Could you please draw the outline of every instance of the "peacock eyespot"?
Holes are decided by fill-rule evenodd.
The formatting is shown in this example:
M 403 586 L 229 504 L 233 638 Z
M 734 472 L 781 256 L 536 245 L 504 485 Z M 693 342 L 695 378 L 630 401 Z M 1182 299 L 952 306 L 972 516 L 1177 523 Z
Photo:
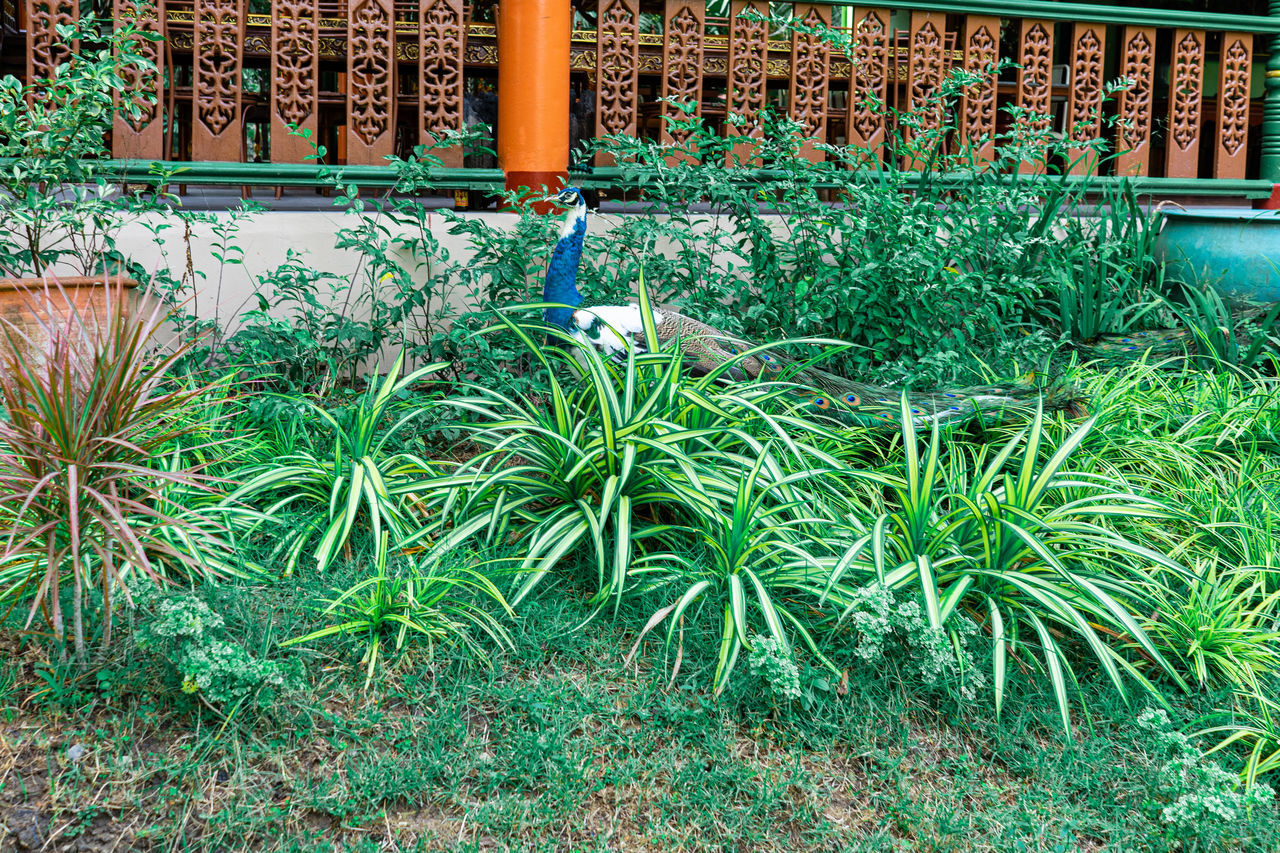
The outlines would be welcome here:
M 844 401 L 850 405 L 857 406 L 861 403 L 860 399 L 857 395 L 850 393 L 852 394 L 848 394 L 844 397 Z
M 830 402 L 827 398 L 821 397 L 814 397 L 813 403 L 819 408 L 824 410 L 830 408 Z

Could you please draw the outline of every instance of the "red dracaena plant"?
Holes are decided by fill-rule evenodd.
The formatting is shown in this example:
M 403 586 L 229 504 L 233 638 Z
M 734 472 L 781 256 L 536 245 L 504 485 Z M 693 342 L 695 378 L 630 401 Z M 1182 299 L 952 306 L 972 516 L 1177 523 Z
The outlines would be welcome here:
M 70 292 L 54 279 L 26 293 L 28 315 L 21 321 L 4 319 L 0 344 L 0 390 L 4 411 L 0 423 L 0 516 L 9 529 L 1 540 L 0 562 L 20 578 L 10 592 L 32 600 L 28 624 L 42 611 L 64 655 L 66 635 L 62 600 L 66 584 L 71 583 L 72 625 L 76 658 L 85 662 L 85 599 L 90 583 L 101 591 L 102 645 L 110 643 L 113 602 L 118 594 L 129 595 L 124 576 L 131 569 L 159 578 L 163 565 L 176 565 L 195 572 L 208 571 L 194 555 L 175 549 L 163 529 L 193 525 L 163 512 L 164 496 L 175 488 L 208 489 L 207 478 L 194 468 L 165 465 L 161 455 L 178 440 L 200 429 L 202 392 L 166 383 L 166 372 L 191 344 L 162 347 L 157 335 L 169 311 L 143 293 L 131 301 L 122 285 L 106 283 L 105 308 L 77 308 Z

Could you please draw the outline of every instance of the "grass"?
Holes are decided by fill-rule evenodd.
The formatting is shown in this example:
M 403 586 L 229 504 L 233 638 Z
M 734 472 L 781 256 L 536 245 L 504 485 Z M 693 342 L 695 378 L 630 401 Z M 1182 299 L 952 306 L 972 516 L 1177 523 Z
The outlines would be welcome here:
M 671 689 L 655 657 L 645 655 L 631 672 L 620 667 L 628 633 L 601 625 L 589 632 L 571 631 L 588 611 L 573 602 L 540 604 L 516 625 L 514 648 L 493 671 L 408 661 L 380 685 L 380 700 L 362 699 L 347 668 L 310 666 L 299 700 L 272 712 L 273 723 L 245 718 L 224 727 L 161 695 L 126 691 L 129 678 L 153 679 L 139 660 L 126 667 L 113 695 L 83 686 L 37 716 L 6 701 L 0 815 L 10 828 L 33 810 L 57 849 L 75 842 L 138 849 L 228 850 L 624 849 L 629 850 L 1166 850 L 1151 814 L 1153 754 L 1125 723 L 1130 715 L 1099 693 L 1093 721 L 1064 749 L 1051 696 L 1037 694 L 1009 704 L 1000 727 L 964 708 L 866 674 L 850 680 L 847 694 L 806 716 L 769 709 L 749 689 L 717 702 L 706 688 Z M 247 635 L 270 633 L 274 618 L 317 591 L 296 587 L 269 601 L 249 588 L 222 589 L 222 605 Z M 1238 850 L 1272 850 L 1280 843 L 1280 826 L 1241 825 Z M 28 680 L 33 662 L 29 648 L 16 677 Z M 78 761 L 68 756 L 75 744 L 85 747 Z
M 285 573 L 275 534 L 243 538 L 243 558 L 278 571 L 194 586 L 165 600 L 197 598 L 222 620 L 216 634 L 189 633 L 181 650 L 162 645 L 148 595 L 122 617 L 120 641 L 87 671 L 57 661 L 41 637 L 9 630 L 0 680 L 0 818 L 12 841 L 59 849 L 220 850 L 544 850 L 1265 851 L 1280 849 L 1280 823 L 1274 801 L 1215 817 L 1213 797 L 1235 796 L 1235 770 L 1252 749 L 1264 782 L 1277 749 L 1266 706 L 1250 698 L 1273 695 L 1276 582 L 1264 568 L 1275 553 L 1266 512 L 1277 467 L 1270 438 L 1277 407 L 1271 379 L 1138 367 L 1115 373 L 1076 372 L 1096 402 L 1089 430 L 1062 418 L 947 437 L 872 443 L 859 432 L 836 463 L 882 473 L 881 488 L 858 491 L 867 513 L 911 510 L 893 487 L 937 474 L 957 501 L 1005 447 L 1011 447 L 1002 501 L 1070 456 L 1071 484 L 1047 505 L 1045 519 L 1069 509 L 1105 478 L 1111 496 L 1178 494 L 1165 513 L 1113 513 L 1101 518 L 1113 560 L 1124 561 L 1120 539 L 1149 543 L 1190 569 L 1146 569 L 1154 599 L 1177 603 L 1138 620 L 1173 674 L 1164 674 L 1113 625 L 1115 670 L 1097 662 L 1098 647 L 1086 635 L 1055 627 L 1049 639 L 1025 629 L 1003 664 L 1010 676 L 996 715 L 989 682 L 975 691 L 968 676 L 998 669 L 984 608 L 941 593 L 935 609 L 913 584 L 897 588 L 875 654 L 858 653 L 872 629 L 858 615 L 829 623 L 803 593 L 781 587 L 770 595 L 812 633 L 814 648 L 793 641 L 794 692 L 782 691 L 758 661 L 770 621 L 749 608 L 740 633 L 752 646 L 725 676 L 725 602 L 693 605 L 673 633 L 651 621 L 683 593 L 676 580 L 715 568 L 707 543 L 670 539 L 661 553 L 636 543 L 635 585 L 602 610 L 597 548 L 584 540 L 508 615 L 499 595 L 457 600 L 480 620 L 468 639 L 447 628 L 429 643 L 386 615 L 402 613 L 417 626 L 432 607 L 413 572 L 443 578 L 486 577 L 503 590 L 521 589 L 519 539 L 467 543 L 430 561 L 427 552 L 378 546 L 363 515 L 325 570 Z M 324 607 L 345 589 L 364 595 L 384 575 L 391 610 L 378 603 L 352 631 Z M 927 677 L 928 656 L 956 642 L 971 669 Z M 947 638 L 930 620 L 957 606 L 967 613 Z M 725 541 L 748 541 L 752 526 L 726 513 Z M 1162 702 L 1173 720 L 1161 730 L 1141 723 Z M 284 530 L 314 516 L 310 507 L 280 513 Z M 256 455 L 247 447 L 213 471 L 224 475 Z M 849 586 L 840 599 L 865 609 L 867 590 Z M 1138 586 L 1108 591 L 1125 603 L 1145 595 Z M 1029 552 L 1009 557 L 1010 571 L 1029 572 Z M 919 524 L 959 531 L 921 508 Z M 746 507 L 746 496 L 725 492 L 725 507 Z M 422 440 L 408 431 L 391 453 Z M 1065 579 L 1059 594 L 1082 606 Z M 970 498 L 993 512 L 1001 502 Z

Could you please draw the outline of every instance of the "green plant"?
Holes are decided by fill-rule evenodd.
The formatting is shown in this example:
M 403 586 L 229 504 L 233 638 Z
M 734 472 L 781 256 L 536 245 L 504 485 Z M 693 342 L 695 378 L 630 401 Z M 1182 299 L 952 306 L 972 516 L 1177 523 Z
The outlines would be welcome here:
M 1193 680 L 1201 687 L 1225 686 L 1258 691 L 1260 680 L 1280 667 L 1279 631 L 1275 630 L 1280 590 L 1267 592 L 1274 569 L 1256 566 L 1221 566 L 1215 563 L 1201 563 L 1188 573 L 1169 577 L 1167 570 L 1152 572 L 1150 595 L 1153 614 L 1142 621 L 1147 637 L 1169 657 L 1183 660 Z
M 1083 209 L 1083 199 L 1072 197 L 1062 206 L 1054 228 L 1055 236 L 1067 247 L 1063 266 L 1045 269 L 1049 276 L 1041 311 L 1071 340 L 1078 343 L 1092 342 L 1102 335 L 1127 332 L 1162 304 L 1157 295 L 1163 284 L 1163 267 L 1156 261 L 1154 249 L 1159 230 L 1155 217 L 1141 205 L 1132 186 L 1126 183 L 1116 188 L 1106 187 L 1090 212 Z M 1076 251 L 1085 246 L 1091 251 Z
M 1027 333 L 1049 303 L 1057 304 L 1067 326 L 1088 323 L 1087 335 L 1136 322 L 1158 269 L 1151 252 L 1151 218 L 1126 186 L 1110 195 L 1097 228 L 1077 220 L 1091 187 L 1059 174 L 1055 164 L 1068 152 L 1017 110 L 996 140 L 996 160 L 989 164 L 979 153 L 981 142 L 955 149 L 944 144 L 953 130 L 954 103 L 981 80 L 976 74 L 956 71 L 919 111 L 907 114 L 872 105 L 887 126 L 885 142 L 875 150 L 818 145 L 822 158 L 805 156 L 813 144 L 800 126 L 764 109 L 758 115 L 759 134 L 719 137 L 694 116 L 666 119 L 681 142 L 663 143 L 613 135 L 595 145 L 615 158 L 626 178 L 642 185 L 653 214 L 622 222 L 613 233 L 589 236 L 579 285 L 606 300 L 635 280 L 641 264 L 662 298 L 719 327 L 753 340 L 815 336 L 857 343 L 832 360 L 832 370 L 855 375 L 871 373 L 926 382 L 949 378 L 971 366 L 942 356 L 966 350 L 1013 356 L 1047 349 L 1047 340 Z M 762 182 L 744 180 L 733 159 L 759 164 L 768 172 Z M 705 199 L 712 214 L 695 217 L 690 207 Z M 927 127 L 923 115 L 943 117 L 939 127 Z M 832 191 L 842 204 L 827 205 L 823 192 Z M 1029 172 L 1020 167 L 1024 160 L 1040 167 Z
M 1247 306 L 1242 310 L 1227 300 L 1211 285 L 1182 287 L 1183 301 L 1166 300 L 1167 306 L 1193 335 L 1196 346 L 1195 362 L 1203 368 L 1254 370 L 1268 363 L 1275 355 L 1280 340 L 1274 328 L 1280 316 L 1280 302 L 1270 306 Z
M 955 687 L 962 700 L 971 701 L 987 682 L 972 653 L 973 640 L 979 630 L 972 620 L 955 620 L 947 631 L 932 626 L 919 602 L 912 598 L 899 602 L 891 590 L 875 582 L 851 592 L 843 623 L 855 633 L 852 655 L 865 665 L 871 665 L 882 672 L 892 672 L 916 688 Z
M 1264 809 L 1274 801 L 1274 791 L 1266 784 L 1250 784 L 1240 790 L 1240 778 L 1224 770 L 1212 759 L 1201 754 L 1184 734 L 1173 729 L 1166 711 L 1148 708 L 1137 717 L 1138 726 L 1154 733 L 1165 759 L 1158 772 L 1158 790 L 1168 804 L 1161 807 L 1160 818 L 1171 838 L 1182 840 L 1202 840 L 1211 844 L 1238 833 L 1240 825 L 1254 809 Z
M 167 454 L 179 440 L 199 430 L 201 409 L 217 400 L 218 394 L 165 384 L 166 372 L 188 345 L 157 352 L 158 336 L 167 314 L 163 306 L 126 308 L 123 292 L 111 293 L 105 317 L 70 307 L 64 319 L 49 319 L 32 335 L 7 323 L 0 384 L 6 418 L 0 421 L 0 511 L 9 527 L 0 561 L 4 565 L 5 598 L 31 598 L 30 620 L 42 609 L 59 646 L 65 641 L 63 590 L 68 579 L 71 586 L 72 627 L 76 658 L 86 663 L 86 591 L 93 586 L 101 596 L 102 645 L 110 644 L 114 602 L 118 594 L 128 595 L 128 572 L 133 569 L 158 578 L 168 569 L 195 575 L 216 573 L 216 568 L 200 559 L 202 553 L 226 552 L 217 526 L 189 517 L 174 517 L 163 510 L 174 488 L 210 489 L 199 464 L 172 464 Z M 72 305 L 66 293 L 53 293 L 56 283 L 30 299 Z M 183 547 L 183 537 L 202 546 L 196 552 Z
M 143 608 L 147 616 L 139 622 L 133 638 L 140 648 L 159 655 L 173 667 L 181 678 L 182 692 L 196 695 L 216 710 L 232 713 L 241 703 L 253 697 L 259 705 L 267 705 L 285 682 L 285 672 L 278 662 L 255 658 L 238 641 L 226 639 L 225 621 L 196 595 L 189 593 L 144 596 Z
M 463 413 L 467 419 L 454 427 L 481 451 L 432 485 L 440 514 L 413 539 L 439 536 L 432 548 L 445 552 L 477 534 L 490 543 L 509 537 L 524 548 L 518 565 L 523 577 L 511 600 L 517 606 L 561 560 L 581 546 L 588 548 L 595 571 L 593 597 L 600 606 L 622 600 L 636 544 L 662 535 L 681 520 L 682 501 L 703 499 L 674 491 L 669 478 L 687 470 L 690 477 L 729 462 L 748 471 L 752 463 L 745 455 L 787 453 L 800 460 L 821 456 L 803 443 L 803 420 L 765 413 L 760 406 L 783 392 L 779 388 L 721 389 L 715 384 L 728 367 L 699 378 L 684 376 L 682 355 L 674 349 L 660 350 L 651 327 L 649 352 L 628 352 L 625 361 L 610 362 L 590 347 L 568 340 L 564 346 L 539 346 L 530 331 L 505 318 L 499 328 L 519 338 L 547 378 L 544 394 L 526 396 L 468 384 L 466 394 L 444 398 L 434 405 Z M 771 453 L 755 435 L 762 432 L 779 436 L 779 443 Z M 782 469 L 773 461 L 760 482 L 772 482 Z M 796 429 L 793 439 L 784 424 Z
M 156 74 L 156 67 L 141 52 L 143 43 L 160 37 L 137 26 L 136 20 L 106 21 L 87 14 L 74 26 L 59 25 L 50 51 L 60 59 L 49 78 L 24 82 L 13 76 L 0 77 L 0 158 L 12 158 L 0 171 L 0 222 L 0 273 L 13 277 L 42 275 L 50 266 L 66 260 L 84 275 L 98 275 L 117 258 L 114 241 L 130 210 L 139 211 L 159 199 L 135 206 L 116 198 L 112 185 L 98 174 L 95 160 L 109 156 L 106 143 L 115 115 L 140 116 L 149 87 L 129 86 L 127 76 Z M 78 41 L 80 50 L 69 50 Z
M 752 637 L 748 662 L 750 669 L 761 681 L 775 706 L 788 704 L 793 701 L 799 700 L 803 694 L 801 687 L 799 670 L 790 649 L 771 636 L 756 635 Z
M 820 605 L 825 577 L 818 558 L 827 552 L 820 533 L 821 518 L 810 517 L 809 493 L 796 487 L 806 480 L 822 476 L 822 470 L 808 470 L 780 476 L 763 474 L 777 464 L 767 444 L 749 469 L 743 462 L 725 472 L 710 468 L 665 478 L 673 496 L 688 513 L 682 532 L 698 547 L 688 556 L 669 550 L 646 556 L 632 572 L 640 590 L 659 594 L 667 603 L 649 617 L 632 651 L 633 656 L 648 633 L 667 621 L 666 643 L 670 645 L 686 614 L 705 608 L 720 622 L 720 645 L 713 683 L 716 694 L 724 690 L 742 648 L 752 649 L 748 638 L 753 629 L 752 609 L 782 653 L 790 654 L 792 633 L 832 672 L 839 673 L 821 653 L 811 631 L 806 626 L 805 609 Z
M 1122 651 L 1121 637 L 1138 648 L 1146 659 L 1177 681 L 1179 677 L 1138 622 L 1137 615 L 1146 604 L 1144 573 L 1129 561 L 1162 566 L 1174 572 L 1186 571 L 1167 557 L 1110 529 L 1104 522 L 1118 518 L 1161 518 L 1168 514 L 1158 501 L 1130 492 L 1123 483 L 1094 473 L 1064 470 L 1064 464 L 1092 430 L 1095 419 L 1084 422 L 1043 460 L 1044 426 L 1042 414 L 993 454 L 985 446 L 942 458 L 936 423 L 923 455 L 905 394 L 901 413 L 906 475 L 866 472 L 862 476 L 889 489 L 896 500 L 831 567 L 829 586 L 850 582 L 854 572 L 870 573 L 876 583 L 920 597 L 931 628 L 945 630 L 953 618 L 974 619 L 990 638 L 995 714 L 1001 714 L 1012 655 L 1016 671 L 1029 671 L 1032 660 L 1023 653 L 1038 653 L 1057 701 L 1064 730 L 1070 735 L 1067 689 L 1076 679 L 1069 652 L 1060 637 L 1072 637 L 1123 697 L 1126 672 L 1149 691 L 1155 691 Z M 1005 466 L 1020 451 L 1021 456 L 1011 472 Z
M 303 550 L 319 535 L 313 554 L 316 568 L 324 572 L 347 545 L 359 521 L 371 531 L 374 543 L 381 543 L 384 528 L 400 543 L 415 527 L 412 521 L 431 464 L 413 453 L 390 450 L 398 433 L 422 411 L 414 408 L 387 427 L 385 423 L 396 399 L 416 383 L 445 366 L 432 363 L 401 376 L 405 358 L 403 351 L 380 383 L 372 382 L 347 413 L 336 416 L 313 402 L 303 401 L 331 440 L 327 448 L 309 447 L 264 463 L 248 466 L 238 476 L 243 483 L 226 497 L 227 505 L 262 504 L 264 516 L 275 524 L 289 527 L 274 552 L 285 556 L 284 575 L 291 575 Z
M 366 665 L 365 690 L 369 687 L 389 636 L 394 635 L 394 651 L 401 652 L 410 638 L 426 643 L 429 656 L 437 645 L 463 645 L 469 653 L 488 663 L 489 659 L 483 648 L 470 636 L 474 629 L 500 647 L 511 645 L 507 630 L 475 598 L 497 605 L 509 615 L 511 611 L 499 590 L 487 577 L 470 567 L 436 562 L 425 565 L 412 555 L 403 555 L 396 561 L 404 566 L 393 574 L 388 574 L 388 534 L 384 531 L 376 555 L 376 574 L 342 591 L 319 612 L 336 623 L 285 642 L 286 646 L 338 635 L 361 635 L 366 643 L 361 663 Z

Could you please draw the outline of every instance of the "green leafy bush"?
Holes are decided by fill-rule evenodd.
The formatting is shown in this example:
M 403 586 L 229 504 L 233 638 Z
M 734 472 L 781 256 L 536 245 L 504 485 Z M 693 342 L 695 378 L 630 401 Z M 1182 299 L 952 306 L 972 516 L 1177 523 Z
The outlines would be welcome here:
M 188 592 L 164 595 L 152 595 L 146 599 L 146 618 L 139 621 L 133 639 L 139 647 L 164 659 L 179 674 L 182 692 L 197 695 L 218 710 L 228 712 L 251 698 L 260 706 L 268 706 L 276 691 L 285 684 L 285 671 L 278 662 L 255 658 L 240 643 L 226 638 L 224 620 L 196 595 Z
M 870 575 L 875 582 L 920 598 L 931 629 L 942 631 L 956 619 L 975 619 L 990 637 L 995 712 L 1000 714 L 1013 656 L 1015 670 L 1027 673 L 1036 654 L 1058 703 L 1064 729 L 1069 733 L 1067 686 L 1077 680 L 1061 637 L 1072 637 L 1123 697 L 1127 674 L 1153 690 L 1114 640 L 1125 636 L 1159 669 L 1178 681 L 1180 677 L 1139 625 L 1136 614 L 1147 602 L 1142 565 L 1163 566 L 1171 572 L 1186 571 L 1166 556 L 1107 527 L 1109 518 L 1161 518 L 1168 513 L 1157 500 L 1127 490 L 1123 483 L 1091 472 L 1064 470 L 1065 463 L 1093 428 L 1094 418 L 1077 428 L 1044 459 L 1041 452 L 1045 436 L 1042 413 L 996 452 L 985 446 L 962 448 L 943 459 L 936 423 L 923 454 L 905 395 L 901 414 L 905 475 L 868 471 L 861 475 L 885 487 L 895 496 L 890 507 L 867 525 L 867 530 L 831 568 L 830 585 L 855 582 L 857 574 Z M 1020 453 L 1011 471 L 1005 466 Z
M 1203 843 L 1211 847 L 1225 840 L 1245 835 L 1244 828 L 1252 811 L 1271 807 L 1276 796 L 1270 786 L 1261 783 L 1241 788 L 1241 778 L 1224 770 L 1212 759 L 1205 757 L 1191 743 L 1187 736 L 1173 729 L 1166 711 L 1148 708 L 1138 715 L 1136 721 L 1139 727 L 1153 733 L 1163 754 L 1158 773 L 1158 789 L 1167 804 L 1160 807 L 1160 818 L 1170 838 L 1183 842 Z
M 391 450 L 396 434 L 421 413 L 413 409 L 389 426 L 385 425 L 394 401 L 413 384 L 443 367 L 439 364 L 427 365 L 401 377 L 405 357 L 402 352 L 381 384 L 371 384 L 342 419 L 311 401 L 303 401 L 331 441 L 326 449 L 310 447 L 246 468 L 237 474 L 241 484 L 225 498 L 228 506 L 251 504 L 261 506 L 265 522 L 285 530 L 274 553 L 284 556 L 283 575 L 291 575 L 303 551 L 319 535 L 314 551 L 315 568 L 325 571 L 347 545 L 358 523 L 370 532 L 375 543 L 383 541 L 382 530 L 387 529 L 399 544 L 415 529 L 414 516 L 431 464 L 413 453 Z
M 131 89 L 124 76 L 128 70 L 143 75 L 157 73 L 153 64 L 138 52 L 141 42 L 160 38 L 131 20 L 107 21 L 90 13 L 80 17 L 75 26 L 58 25 L 51 51 L 60 58 L 49 79 L 22 81 L 11 75 L 0 77 L 0 158 L 11 160 L 0 169 L 0 252 L 0 277 L 39 276 L 55 264 L 66 263 L 83 275 L 99 275 L 120 258 L 114 241 L 128 216 L 154 206 L 158 198 L 127 200 L 99 173 L 95 161 L 109 156 L 107 142 L 116 114 L 137 115 L 145 102 L 147 87 Z M 76 52 L 68 49 L 77 39 L 82 47 Z
M 488 653 L 472 634 L 479 634 L 501 649 L 512 644 L 506 630 L 484 605 L 493 605 L 510 615 L 510 608 L 493 582 L 481 572 L 453 561 L 427 563 L 414 554 L 400 554 L 393 569 L 388 571 L 389 551 L 386 532 L 376 553 L 376 573 L 337 593 L 319 613 L 334 623 L 286 642 L 286 646 L 338 635 L 355 635 L 365 642 L 361 663 L 366 667 L 365 690 L 370 685 L 389 638 L 394 637 L 394 652 L 402 652 L 409 643 L 423 643 L 429 656 L 437 646 L 462 646 L 469 655 L 489 663 Z

